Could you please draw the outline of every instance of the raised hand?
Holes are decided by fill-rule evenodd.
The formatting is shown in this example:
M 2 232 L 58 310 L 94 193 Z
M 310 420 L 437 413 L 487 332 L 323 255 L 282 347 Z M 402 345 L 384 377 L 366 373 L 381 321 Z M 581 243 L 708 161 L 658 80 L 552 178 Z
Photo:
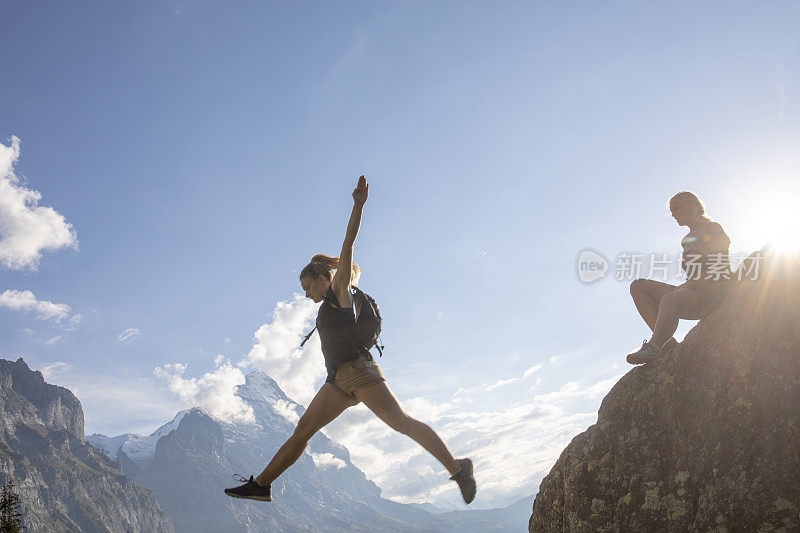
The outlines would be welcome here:
M 352 195 L 355 203 L 359 205 L 364 205 L 367 200 L 368 196 L 368 190 L 369 186 L 366 180 L 364 175 L 359 177 L 358 183 Z

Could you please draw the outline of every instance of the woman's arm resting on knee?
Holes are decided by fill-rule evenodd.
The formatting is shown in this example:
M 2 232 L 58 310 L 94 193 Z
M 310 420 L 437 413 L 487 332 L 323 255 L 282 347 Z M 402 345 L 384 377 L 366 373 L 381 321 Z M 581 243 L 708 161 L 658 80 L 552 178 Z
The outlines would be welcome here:
M 359 178 L 357 186 L 353 193 L 354 204 L 348 225 L 346 234 L 339 258 L 339 264 L 331 284 L 334 293 L 341 306 L 351 306 L 352 302 L 349 290 L 351 285 L 353 254 L 353 247 L 360 227 L 364 204 L 368 197 L 368 185 L 363 175 Z

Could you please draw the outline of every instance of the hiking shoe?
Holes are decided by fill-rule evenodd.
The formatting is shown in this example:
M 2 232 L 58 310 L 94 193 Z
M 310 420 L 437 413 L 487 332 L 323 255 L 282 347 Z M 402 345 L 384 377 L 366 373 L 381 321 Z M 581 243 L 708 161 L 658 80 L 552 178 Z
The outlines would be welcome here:
M 251 499 L 261 501 L 272 501 L 271 494 L 271 485 L 264 487 L 254 480 L 252 474 L 249 480 L 237 474 L 232 477 L 245 484 L 232 488 L 228 488 L 224 490 L 225 494 L 233 497 Z
M 461 466 L 458 472 L 449 478 L 456 481 L 461 491 L 465 503 L 468 504 L 472 502 L 476 493 L 476 483 L 473 474 L 473 468 L 472 461 L 467 458 L 463 459 L 458 459 L 457 461 Z
M 636 365 L 659 360 L 664 357 L 665 353 L 661 348 L 647 341 L 644 341 L 642 346 L 639 350 L 628 355 L 626 359 L 628 363 Z
M 680 346 L 680 343 L 673 337 L 672 336 L 662 347 L 662 349 L 665 354 L 667 354 L 675 349 Z

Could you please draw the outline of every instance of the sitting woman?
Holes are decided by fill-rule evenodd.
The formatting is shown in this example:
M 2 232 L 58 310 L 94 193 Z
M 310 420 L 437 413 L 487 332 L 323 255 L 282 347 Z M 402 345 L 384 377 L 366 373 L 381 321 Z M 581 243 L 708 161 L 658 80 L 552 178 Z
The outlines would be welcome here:
M 703 204 L 694 193 L 684 191 L 673 196 L 669 202 L 669 208 L 678 225 L 689 227 L 689 232 L 682 240 L 683 253 L 680 265 L 687 276 L 687 282 L 677 286 L 653 280 L 639 279 L 632 282 L 630 291 L 638 311 L 653 333 L 652 337 L 644 342 L 641 349 L 627 356 L 627 361 L 632 364 L 640 364 L 658 360 L 679 344 L 672 336 L 676 330 L 680 319 L 697 320 L 703 318 L 719 306 L 727 291 L 732 276 L 728 255 L 730 240 L 720 225 L 706 216 Z

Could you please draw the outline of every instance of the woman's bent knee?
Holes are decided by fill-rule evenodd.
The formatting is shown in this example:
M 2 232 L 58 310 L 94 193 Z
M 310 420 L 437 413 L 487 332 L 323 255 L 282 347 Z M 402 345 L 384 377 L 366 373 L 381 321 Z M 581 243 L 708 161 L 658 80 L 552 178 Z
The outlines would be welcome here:
M 631 282 L 629 289 L 631 296 L 635 298 L 643 292 L 643 279 L 636 279 Z

